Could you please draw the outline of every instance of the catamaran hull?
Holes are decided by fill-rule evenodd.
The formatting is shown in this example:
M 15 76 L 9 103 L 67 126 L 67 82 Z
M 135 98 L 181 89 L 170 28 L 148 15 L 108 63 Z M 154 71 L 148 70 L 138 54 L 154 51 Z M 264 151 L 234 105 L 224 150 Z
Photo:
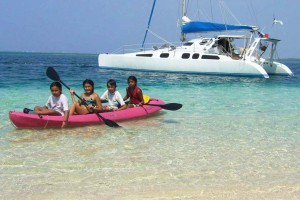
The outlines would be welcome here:
M 134 56 L 127 54 L 100 54 L 98 58 L 98 62 L 100 67 L 116 68 L 121 69 L 143 70 L 150 71 L 158 71 L 173 72 L 186 73 L 209 74 L 221 75 L 242 76 L 256 76 L 268 78 L 269 76 L 265 69 L 257 63 L 244 60 L 234 60 L 229 57 L 224 56 L 220 59 L 203 59 L 199 60 L 193 59 L 171 58 L 156 58 L 140 57 Z
M 268 74 L 271 75 L 293 75 L 293 72 L 285 65 L 281 63 L 277 62 L 273 62 L 265 61 L 263 65 L 263 67 Z

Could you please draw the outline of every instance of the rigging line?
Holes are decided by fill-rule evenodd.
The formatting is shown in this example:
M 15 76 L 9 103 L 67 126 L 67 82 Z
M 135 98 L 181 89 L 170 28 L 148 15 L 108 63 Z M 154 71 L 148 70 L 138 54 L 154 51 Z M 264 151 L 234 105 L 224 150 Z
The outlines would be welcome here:
M 220 0 L 218 5 L 221 12 L 222 17 L 224 21 L 224 23 L 226 27 L 227 30 L 227 23 L 228 25 L 227 21 L 226 16 L 224 12 L 225 12 L 223 8 L 222 7 L 221 2 Z
M 205 21 L 203 19 L 204 19 L 209 22 L 210 20 L 207 14 L 205 13 L 204 12 L 201 8 L 200 10 L 199 1 L 200 0 L 197 0 L 197 13 L 198 17 L 197 15 L 199 21 Z M 202 19 L 201 18 L 202 15 Z
M 155 33 L 149 29 L 148 30 L 149 32 L 156 37 L 161 40 L 165 42 L 174 46 L 177 46 L 168 41 L 163 38 Z
M 201 21 L 205 21 L 205 20 L 209 22 L 210 22 L 210 21 L 209 17 L 210 18 L 208 14 L 204 12 L 206 11 L 204 9 L 200 9 L 199 2 L 199 0 L 195 1 L 197 2 L 197 10 L 198 20 Z
M 209 22 L 210 21 L 209 16 L 209 14 L 208 16 L 206 12 L 205 14 L 205 12 L 202 8 L 201 10 L 199 9 L 203 17 L 204 18 Z M 204 20 L 199 20 L 202 21 Z
M 151 11 L 150 17 L 148 21 L 148 25 L 146 31 L 143 41 L 142 46 L 143 49 L 144 47 L 144 45 L 147 35 L 150 25 L 153 13 L 156 1 L 157 0 L 154 0 Z
M 253 6 L 253 4 L 251 0 L 249 1 L 250 3 L 250 8 L 253 14 L 254 20 L 255 20 L 255 24 L 259 24 L 258 23 L 257 17 Z
M 197 13 L 198 17 L 197 15 L 199 21 L 200 19 L 199 6 L 199 0 L 197 0 Z
M 241 25 L 240 21 L 239 21 L 228 7 L 224 2 L 225 1 L 221 1 L 220 4 L 222 4 L 223 8 L 226 9 L 226 10 L 231 16 L 232 17 L 237 21 L 237 23 Z
M 212 4 L 212 0 L 210 0 L 210 6 L 211 10 L 210 8 L 211 14 L 211 22 L 213 22 L 214 21 L 213 16 Z

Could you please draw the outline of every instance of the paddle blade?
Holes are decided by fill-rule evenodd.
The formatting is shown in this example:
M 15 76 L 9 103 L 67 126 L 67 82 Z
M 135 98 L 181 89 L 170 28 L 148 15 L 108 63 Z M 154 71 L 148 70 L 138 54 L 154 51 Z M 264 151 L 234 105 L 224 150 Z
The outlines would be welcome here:
M 144 105 L 158 106 L 164 109 L 173 111 L 178 110 L 182 107 L 182 104 L 176 103 L 169 103 L 164 105 L 154 104 L 146 104 Z
M 119 125 L 115 122 L 111 120 L 104 118 L 102 118 L 102 119 L 106 125 L 114 128 L 118 128 L 122 126 Z
M 161 106 L 163 109 L 175 111 L 175 110 L 179 110 L 182 106 L 182 104 L 176 103 L 169 103 Z
M 58 74 L 53 67 L 48 67 L 46 73 L 47 76 L 51 79 L 55 81 L 60 81 L 60 78 Z
M 94 113 L 108 126 L 116 128 L 120 127 L 122 126 L 120 126 L 115 122 L 111 120 L 105 118 L 98 113 L 96 112 Z

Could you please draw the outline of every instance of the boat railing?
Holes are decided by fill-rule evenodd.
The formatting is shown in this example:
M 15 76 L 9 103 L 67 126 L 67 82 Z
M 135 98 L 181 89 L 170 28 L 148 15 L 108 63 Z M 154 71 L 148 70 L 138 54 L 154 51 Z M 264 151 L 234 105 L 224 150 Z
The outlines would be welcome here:
M 122 46 L 115 50 L 110 53 L 114 54 L 121 54 L 137 52 L 141 52 L 149 50 L 155 50 L 167 48 L 171 51 L 175 49 L 176 49 L 176 47 L 181 45 L 182 44 L 178 42 L 176 43 L 171 43 L 173 44 L 165 43 L 145 43 L 143 47 L 141 47 L 141 44 L 136 44 L 126 45 Z

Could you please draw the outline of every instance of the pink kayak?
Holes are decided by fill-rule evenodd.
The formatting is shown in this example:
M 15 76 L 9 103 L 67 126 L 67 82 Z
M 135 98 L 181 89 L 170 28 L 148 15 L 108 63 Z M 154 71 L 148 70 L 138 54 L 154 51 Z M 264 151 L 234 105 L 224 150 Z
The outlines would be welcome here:
M 37 128 L 56 127 L 60 127 L 62 124 L 63 116 L 53 116 L 45 115 L 41 116 L 34 114 L 28 114 L 21 112 L 14 111 L 10 111 L 9 114 L 10 119 L 15 126 L 19 128 Z M 150 98 L 149 105 L 144 105 L 140 107 L 136 107 L 123 110 L 119 111 L 100 113 L 99 114 L 105 118 L 114 121 L 118 121 L 127 120 L 140 117 L 146 116 L 151 114 L 157 112 L 163 108 L 154 105 L 165 105 L 164 101 L 157 99 Z M 105 123 L 95 114 L 88 114 L 86 115 L 74 115 L 70 116 L 68 122 L 68 126 L 81 126 L 94 124 Z

